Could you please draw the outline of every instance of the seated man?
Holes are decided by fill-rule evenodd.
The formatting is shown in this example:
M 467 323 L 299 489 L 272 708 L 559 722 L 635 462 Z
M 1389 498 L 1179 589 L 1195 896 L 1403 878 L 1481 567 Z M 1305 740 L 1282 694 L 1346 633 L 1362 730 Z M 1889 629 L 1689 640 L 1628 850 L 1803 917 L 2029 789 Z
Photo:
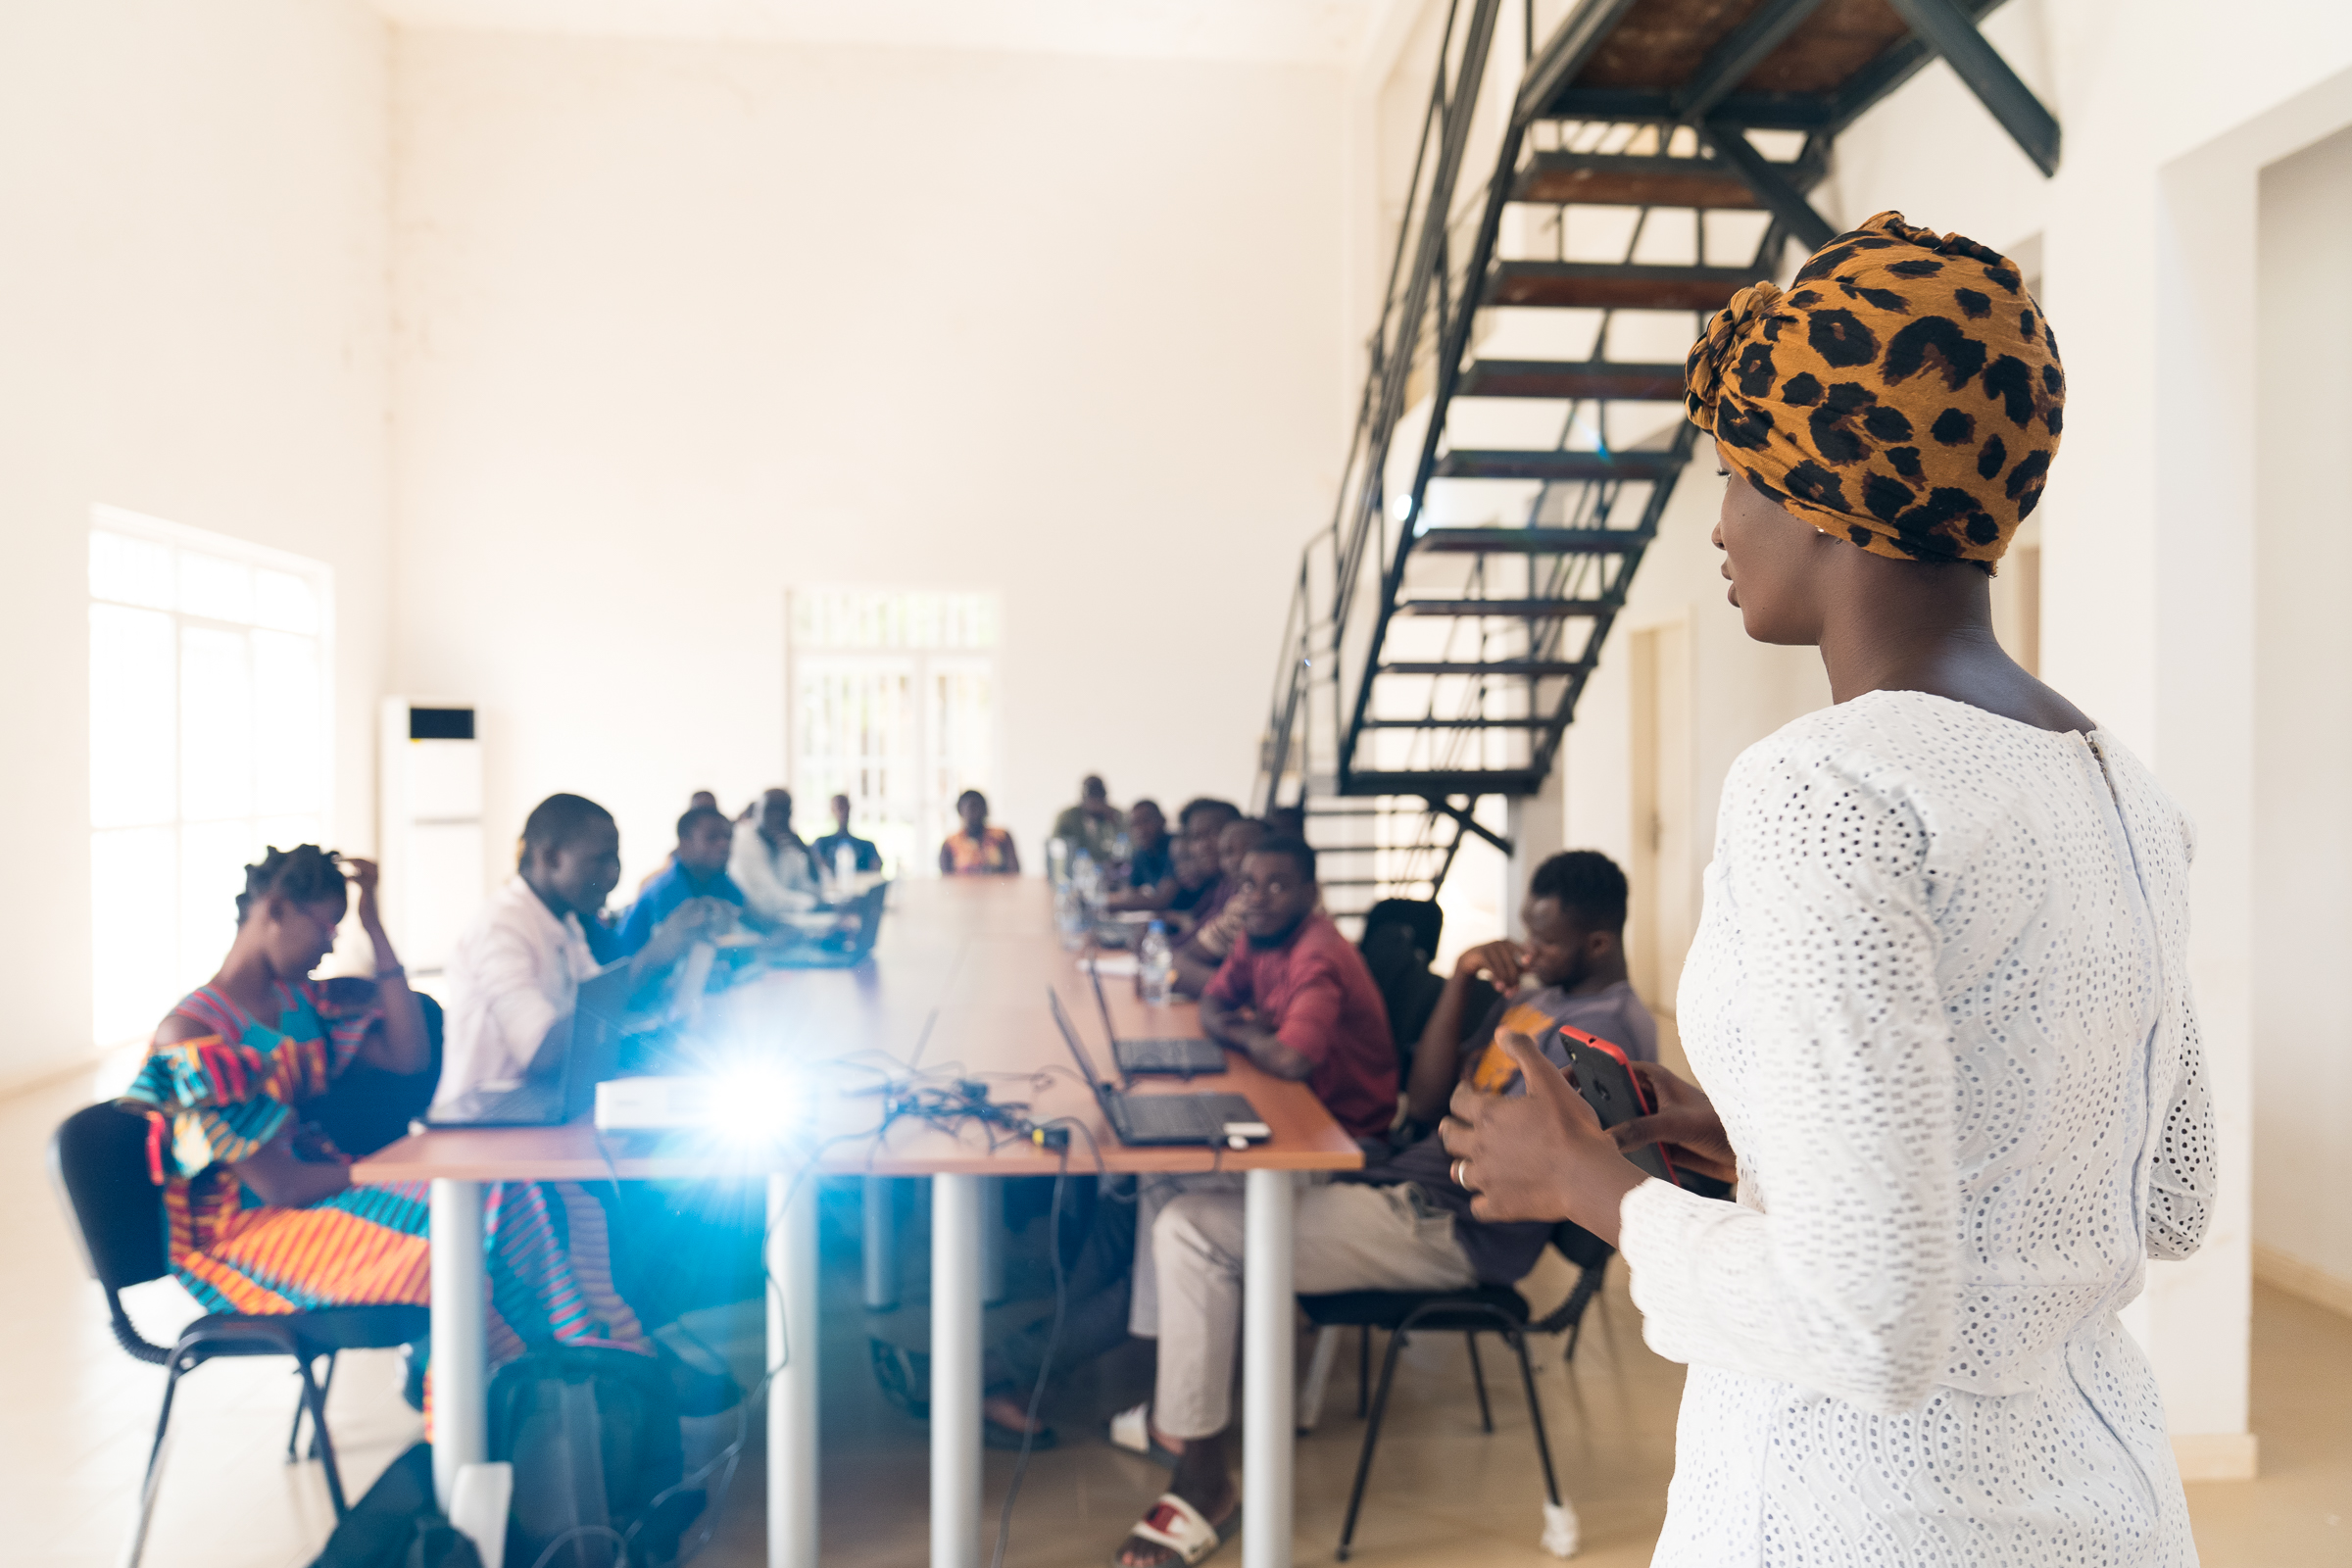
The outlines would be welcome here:
M 1214 915 L 1234 890 L 1234 880 L 1223 876 L 1217 848 L 1223 827 L 1241 818 L 1241 810 L 1226 801 L 1201 797 L 1187 804 L 1179 813 L 1180 843 L 1190 844 L 1196 858 L 1196 865 L 1208 879 L 1198 893 L 1188 898 L 1182 890 L 1171 904 L 1172 926 L 1182 934 Z
M 1248 900 L 1242 892 L 1244 859 L 1268 836 L 1264 823 L 1252 818 L 1241 818 L 1225 823 L 1216 839 L 1221 875 L 1229 890 L 1217 903 L 1215 912 L 1203 916 L 1175 950 L 1175 990 L 1183 996 L 1200 996 L 1242 938 L 1249 911 Z
M 1468 1074 L 1481 1089 L 1495 1089 L 1517 1070 L 1489 1044 L 1502 1030 L 1539 1037 L 1554 1026 L 1565 1023 L 1617 1045 L 1634 1060 L 1656 1061 L 1656 1025 L 1631 986 L 1621 938 L 1629 888 L 1624 873 L 1607 856 L 1592 851 L 1570 851 L 1549 858 L 1533 874 L 1520 915 L 1527 942 L 1500 940 L 1467 951 L 1457 960 L 1419 1039 L 1406 1088 L 1408 1119 L 1418 1126 L 1434 1126 L 1444 1113 L 1457 1081 Z M 1492 997 L 1481 972 L 1500 994 L 1472 1022 L 1471 1000 Z
M 873 873 L 883 870 L 883 862 L 877 847 L 870 841 L 855 836 L 851 831 L 852 803 L 846 794 L 837 794 L 831 798 L 830 807 L 837 830 L 816 840 L 813 846 L 820 867 L 829 870 L 837 870 L 841 851 L 846 848 L 854 858 L 853 870 L 858 873 Z
M 774 787 L 762 793 L 756 817 L 735 826 L 726 874 L 744 895 L 746 908 L 768 921 L 813 909 L 819 901 L 819 880 L 813 853 L 792 828 L 793 802 L 789 791 Z
M 1553 1228 L 1547 1223 L 1486 1222 L 1471 1215 L 1473 1195 L 1453 1180 L 1451 1158 L 1434 1132 L 1392 1156 L 1298 1194 L 1295 1227 L 1296 1289 L 1317 1295 L 1359 1290 L 1432 1292 L 1515 1284 L 1536 1265 Z M 1242 1309 L 1245 1208 L 1239 1194 L 1194 1191 L 1164 1206 L 1152 1228 L 1160 1332 L 1152 1426 L 1183 1445 L 1170 1491 L 1145 1517 L 1153 1531 L 1182 1541 L 1224 1530 L 1241 1503 L 1228 1467 L 1227 1425 Z M 1489 954 L 1513 975 L 1549 979 L 1532 999 L 1560 1012 L 1535 1011 L 1546 1031 L 1553 1016 L 1634 1053 L 1639 1045 L 1654 1051 L 1654 1022 L 1626 985 L 1622 941 L 1626 881 L 1606 857 L 1579 851 L 1547 860 L 1530 884 L 1527 947 Z M 1518 1062 L 1484 1043 L 1461 1066 L 1462 1078 L 1520 1093 Z M 1151 1536 L 1128 1539 L 1116 1560 L 1129 1568 L 1160 1568 L 1178 1558 L 1175 1550 Z M 1515 1046 L 1564 1066 L 1559 1035 L 1547 1032 L 1540 1046 L 1506 1024 Z M 1415 1072 L 1441 1054 L 1426 1032 Z M 1494 1009 L 1497 1022 L 1519 1004 L 1507 996 Z M 1281 840 L 1250 858 L 1253 867 Z
M 1121 811 L 1108 801 L 1105 782 L 1098 775 L 1088 775 L 1082 782 L 1080 802 L 1057 813 L 1052 834 L 1062 839 L 1073 857 L 1082 850 L 1093 858 L 1097 864 L 1107 871 L 1117 858 L 1117 843 L 1125 826 Z
M 600 970 L 583 932 L 582 919 L 593 917 L 619 879 L 619 835 L 613 819 L 602 807 L 577 795 L 558 794 L 540 803 L 525 821 L 518 874 L 495 894 L 453 951 L 448 972 L 450 993 L 444 1065 L 434 1103 L 444 1107 L 468 1092 L 553 1072 L 568 1048 L 578 984 Z M 681 904 L 658 924 L 627 963 L 640 982 L 655 977 L 681 956 L 694 942 L 733 916 L 729 906 L 717 899 L 696 898 Z
M 725 871 L 731 853 L 734 828 L 715 807 L 693 807 L 676 823 L 677 845 L 666 867 L 643 888 L 617 929 L 618 955 L 631 956 L 646 947 L 658 924 L 681 906 L 696 899 L 716 900 L 738 912 L 745 908 L 745 897 Z M 733 917 L 708 916 L 713 936 L 724 930 Z
M 1389 1129 L 1396 1113 L 1396 1056 L 1381 997 L 1363 958 L 1319 906 L 1314 851 L 1298 839 L 1266 838 L 1248 851 L 1240 867 L 1244 940 L 1236 945 L 1201 995 L 1200 1016 L 1204 1033 L 1277 1077 L 1306 1082 L 1343 1129 L 1361 1142 L 1380 1139 Z
M 1155 802 L 1148 799 L 1136 802 L 1128 811 L 1129 856 L 1125 868 L 1125 887 L 1108 898 L 1107 906 L 1113 909 L 1165 909 L 1178 890 L 1172 856 L 1172 841 L 1167 833 L 1165 816 Z

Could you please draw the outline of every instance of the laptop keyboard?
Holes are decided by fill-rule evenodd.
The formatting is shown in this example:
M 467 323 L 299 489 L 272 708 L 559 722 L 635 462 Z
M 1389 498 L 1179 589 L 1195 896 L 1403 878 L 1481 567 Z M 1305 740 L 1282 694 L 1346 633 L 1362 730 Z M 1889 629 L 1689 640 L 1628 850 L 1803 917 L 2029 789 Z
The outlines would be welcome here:
M 1241 1096 L 1204 1094 L 1200 1095 L 1122 1096 L 1127 1118 L 1134 1133 L 1140 1137 L 1187 1137 L 1208 1142 L 1222 1142 L 1226 1122 L 1256 1120 L 1255 1113 Z
M 1120 1040 L 1115 1045 L 1122 1065 L 1129 1071 L 1221 1071 L 1224 1066 L 1222 1051 L 1199 1039 L 1156 1038 Z

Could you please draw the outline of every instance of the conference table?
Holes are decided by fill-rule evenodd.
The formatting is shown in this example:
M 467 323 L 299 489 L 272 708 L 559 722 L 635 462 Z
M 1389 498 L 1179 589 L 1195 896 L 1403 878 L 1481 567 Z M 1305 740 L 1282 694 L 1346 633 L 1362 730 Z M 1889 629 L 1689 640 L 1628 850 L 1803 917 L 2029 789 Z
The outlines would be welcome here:
M 1136 1081 L 1131 1093 L 1234 1092 L 1250 1100 L 1272 1136 L 1248 1148 L 1124 1147 L 1104 1122 L 1053 1022 L 1046 992 L 1058 993 L 1099 1071 L 1114 1071 L 1082 957 L 1061 946 L 1047 886 L 1038 879 L 976 877 L 896 883 L 871 958 L 849 969 L 773 969 L 708 998 L 693 1033 L 748 1065 L 746 1081 L 784 1086 L 793 1127 L 752 1142 L 603 1136 L 585 1122 L 548 1129 L 422 1129 L 355 1164 L 358 1183 L 430 1182 L 435 1483 L 446 1503 L 460 1466 L 488 1458 L 483 1183 L 764 1177 L 767 1186 L 768 1560 L 771 1568 L 814 1568 L 818 1561 L 817 1268 L 815 1176 L 922 1177 L 931 1181 L 930 1560 L 934 1568 L 978 1568 L 981 1560 L 981 1334 L 991 1178 L 1076 1173 L 1245 1172 L 1244 1568 L 1289 1568 L 1293 1531 L 1294 1373 L 1293 1200 L 1298 1173 L 1361 1167 L 1361 1152 L 1303 1084 L 1279 1080 L 1231 1052 L 1224 1074 Z M 1053 1150 L 983 1127 L 900 1118 L 878 1131 L 881 1082 L 916 1076 L 986 1082 L 995 1101 L 1027 1102 L 1029 1120 L 1077 1128 L 1065 1151 Z M 1194 1004 L 1145 1005 L 1128 979 L 1104 979 L 1113 1025 L 1122 1037 L 1200 1035 Z M 868 1181 L 868 1265 L 873 1266 L 878 1213 Z

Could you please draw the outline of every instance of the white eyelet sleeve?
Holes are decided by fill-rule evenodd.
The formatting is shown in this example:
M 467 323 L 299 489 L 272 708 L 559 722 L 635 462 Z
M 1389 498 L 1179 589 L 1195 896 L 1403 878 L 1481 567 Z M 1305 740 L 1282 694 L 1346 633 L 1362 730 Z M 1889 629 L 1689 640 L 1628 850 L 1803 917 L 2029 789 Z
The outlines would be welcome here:
M 1740 843 L 1735 862 L 1710 868 L 1709 899 L 1737 907 L 1738 920 L 1712 923 L 1720 942 L 1690 960 L 1733 967 L 1743 1031 L 1766 1049 L 1731 1131 L 1744 1170 L 1770 1172 L 1769 1190 L 1735 1204 L 1701 1199 L 1653 1179 L 1625 1199 L 1622 1245 L 1650 1346 L 1668 1357 L 1797 1384 L 1880 1412 L 1906 1409 L 1926 1398 L 1952 1337 L 1956 1293 L 1953 1046 L 1938 995 L 1936 931 L 1925 903 L 1927 834 L 1904 801 L 1835 764 L 1749 756 L 1725 793 L 1769 791 L 1773 808 L 1746 818 L 1760 840 Z

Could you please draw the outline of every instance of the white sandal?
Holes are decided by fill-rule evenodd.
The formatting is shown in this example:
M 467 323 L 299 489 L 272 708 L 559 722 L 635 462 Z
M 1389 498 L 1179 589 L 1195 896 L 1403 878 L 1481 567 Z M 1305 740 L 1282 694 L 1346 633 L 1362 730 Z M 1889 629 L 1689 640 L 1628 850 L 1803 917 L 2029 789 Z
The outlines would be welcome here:
M 1109 1442 L 1119 1448 L 1149 1458 L 1170 1470 L 1175 1469 L 1179 1456 L 1152 1438 L 1149 1422 L 1150 1402 L 1146 1401 L 1119 1412 L 1110 1418 L 1106 1430 Z
M 1131 1531 L 1129 1535 L 1166 1547 L 1177 1554 L 1176 1560 L 1188 1568 L 1204 1560 L 1240 1531 L 1243 1511 L 1238 1504 L 1221 1529 L 1210 1524 L 1204 1515 L 1175 1493 L 1164 1493 Z M 1123 1568 L 1115 1551 L 1111 1560 L 1111 1568 Z

